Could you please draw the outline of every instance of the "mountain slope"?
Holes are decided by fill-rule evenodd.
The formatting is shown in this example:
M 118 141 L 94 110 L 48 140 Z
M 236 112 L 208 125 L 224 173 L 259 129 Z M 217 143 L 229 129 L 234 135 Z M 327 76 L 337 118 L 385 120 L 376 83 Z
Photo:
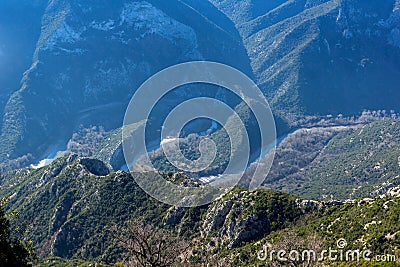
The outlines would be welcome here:
M 0 113 L 2 114 L 8 99 L 12 93 L 19 89 L 21 79 L 23 74 L 30 65 L 36 42 L 40 34 L 41 15 L 44 11 L 46 5 L 46 1 L 39 0 L 33 1 L 24 1 L 8 0 L 0 2 L 0 91 Z M 0 127 L 3 121 L 0 120 Z M 20 14 L 24 14 L 22 17 Z
M 250 192 L 237 188 L 211 205 L 194 208 L 176 208 L 165 205 L 148 196 L 134 181 L 135 173 L 119 172 L 108 174 L 105 164 L 97 160 L 71 156 L 58 160 L 46 167 L 37 170 L 25 169 L 10 172 L 2 176 L 0 181 L 1 191 L 0 196 L 11 195 L 9 207 L 19 211 L 17 224 L 24 238 L 32 240 L 41 257 L 52 255 L 64 258 L 96 259 L 110 264 L 122 258 L 123 253 L 110 234 L 110 227 L 114 225 L 121 227 L 128 221 L 141 219 L 160 226 L 174 229 L 184 238 L 197 238 L 212 239 L 221 244 L 236 247 L 245 242 L 256 240 L 284 226 L 299 217 L 303 213 L 296 203 L 296 198 L 283 193 L 261 190 Z M 163 176 L 171 181 L 184 184 L 187 179 L 184 175 L 170 173 Z
M 80 124 L 87 126 L 104 126 L 107 131 L 120 127 L 127 103 L 138 86 L 155 72 L 173 64 L 193 60 L 209 60 L 225 63 L 236 67 L 255 79 L 271 104 L 275 114 L 295 126 L 306 116 L 334 114 L 356 115 L 365 109 L 397 109 L 400 66 L 399 26 L 400 12 L 398 1 L 392 0 L 387 1 L 371 0 L 367 4 L 360 0 L 322 0 L 318 1 L 296 0 L 285 1 L 281 0 L 267 1 L 249 0 L 238 2 L 233 0 L 221 1 L 162 1 L 158 0 L 140 1 L 68 1 L 58 0 L 50 2 L 42 18 L 41 34 L 37 42 L 31 66 L 24 74 L 21 88 L 10 96 L 4 111 L 2 131 L 0 137 L 0 161 L 2 162 L 32 153 L 37 161 L 65 148 L 67 141 Z
M 400 54 L 399 45 L 399 15 L 398 2 L 394 0 L 386 1 L 334 0 L 330 1 L 284 0 L 268 1 L 248 0 L 239 2 L 232 0 L 224 1 L 212 0 L 210 1 L 235 22 L 248 52 L 253 70 L 257 80 L 275 110 L 280 112 L 290 121 L 295 120 L 291 115 L 308 114 L 357 114 L 363 109 L 397 109 L 398 90 L 396 90 L 400 69 L 399 60 Z
M 354 199 L 365 197 L 375 197 L 385 192 L 392 187 L 399 185 L 400 181 L 399 177 L 400 171 L 399 159 L 400 151 L 399 127 L 400 123 L 398 119 L 386 119 L 377 122 L 356 124 L 345 126 L 319 127 L 300 129 L 291 134 L 276 148 L 276 156 L 271 171 L 267 176 L 264 184 L 272 189 L 284 191 L 309 199 L 341 200 Z
M 17 158 L 31 152 L 38 160 L 51 153 L 54 146 L 63 147 L 78 125 L 103 125 L 107 130 L 121 127 L 124 112 L 130 98 L 143 81 L 163 68 L 187 61 L 204 59 L 226 63 L 242 70 L 251 75 L 249 62 L 244 48 L 233 24 L 220 12 L 211 5 L 198 5 L 190 6 L 180 1 L 147 1 L 66 1 L 59 0 L 50 2 L 43 16 L 41 35 L 37 43 L 31 67 L 24 74 L 21 88 L 10 97 L 4 113 L 2 132 L 0 138 L 0 161 Z M 200 13 L 210 14 L 221 26 Z
M 307 206 L 320 206 L 312 215 L 303 217 L 293 225 L 283 230 L 274 233 L 265 238 L 228 252 L 227 257 L 233 266 L 263 266 L 268 263 L 274 266 L 287 266 L 311 264 L 311 266 L 385 266 L 399 266 L 399 246 L 400 242 L 398 218 L 400 214 L 399 205 L 400 197 L 398 187 L 375 199 L 363 199 L 349 203 L 324 207 L 320 203 L 302 202 Z M 360 252 L 360 258 L 349 256 L 347 261 L 345 255 L 341 259 L 338 252 L 337 260 L 330 260 L 326 257 L 324 261 L 319 260 L 310 262 L 304 261 L 278 261 L 275 256 L 272 262 L 267 259 L 263 261 L 257 259 L 256 252 L 265 249 L 266 245 L 269 249 L 269 253 L 273 249 L 277 250 L 296 251 L 314 250 L 319 257 L 324 249 L 342 250 L 344 254 L 348 251 L 358 250 L 362 252 L 368 250 L 372 252 L 367 256 L 371 260 L 364 260 Z M 344 248 L 338 248 L 338 240 L 344 241 Z
M 264 263 L 257 260 L 257 253 L 265 243 L 269 242 L 278 249 L 283 249 L 292 244 L 288 249 L 322 249 L 335 246 L 337 238 L 345 238 L 348 242 L 348 249 L 371 249 L 375 255 L 379 253 L 395 253 L 399 243 L 399 226 L 396 219 L 399 215 L 399 188 L 393 188 L 387 193 L 375 199 L 360 199 L 355 201 L 339 202 L 323 202 L 304 200 L 282 193 L 261 189 L 252 192 L 236 188 L 208 206 L 189 208 L 170 207 L 156 201 L 144 193 L 134 182 L 135 173 L 120 172 L 108 174 L 104 164 L 96 160 L 71 156 L 59 160 L 48 166 L 37 170 L 25 169 L 4 174 L 0 179 L 1 197 L 8 193 L 11 197 L 8 208 L 18 210 L 19 216 L 14 223 L 21 231 L 23 238 L 32 240 L 41 257 L 53 256 L 62 257 L 58 262 L 65 264 L 72 258 L 71 264 L 81 259 L 112 264 L 123 259 L 124 251 L 112 237 L 111 230 L 112 226 L 123 227 L 129 220 L 142 220 L 176 232 L 181 238 L 191 241 L 192 259 L 193 263 L 201 264 L 209 256 L 228 266 L 253 266 Z M 165 174 L 166 179 L 179 183 L 188 179 L 183 174 Z M 42 259 L 44 266 L 58 260 L 46 260 Z

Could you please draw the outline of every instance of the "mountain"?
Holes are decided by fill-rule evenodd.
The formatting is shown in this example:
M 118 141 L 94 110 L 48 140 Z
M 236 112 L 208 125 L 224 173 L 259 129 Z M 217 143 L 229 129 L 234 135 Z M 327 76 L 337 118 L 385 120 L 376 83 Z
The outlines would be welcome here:
M 342 250 L 344 254 L 350 251 L 360 251 L 360 256 L 363 251 L 371 250 L 370 260 L 364 259 L 361 255 L 358 259 L 344 256 L 340 259 L 339 252 L 337 260 L 328 260 L 316 262 L 310 262 L 311 266 L 355 266 L 359 267 L 370 266 L 398 266 L 399 226 L 397 222 L 400 201 L 399 186 L 375 199 L 370 198 L 324 207 L 322 203 L 303 201 L 301 205 L 318 207 L 316 212 L 310 216 L 303 217 L 294 224 L 287 228 L 276 232 L 256 242 L 247 244 L 230 252 L 228 257 L 233 266 L 263 266 L 266 262 L 258 259 L 253 255 L 267 246 L 271 249 L 289 251 L 293 250 L 298 251 L 313 250 L 320 255 L 323 249 Z M 303 262 L 288 262 L 280 261 L 275 259 L 271 266 L 289 266 L 307 264 Z M 340 240 L 344 242 L 341 248 L 337 246 Z
M 162 1 L 158 0 L 146 1 L 66 1 L 50 1 L 42 14 L 40 34 L 32 30 L 24 54 L 34 53 L 31 65 L 24 73 L 20 88 L 7 91 L 2 98 L 9 98 L 5 107 L 0 142 L 0 162 L 29 155 L 30 161 L 38 161 L 64 149 L 72 134 L 81 126 L 103 126 L 108 131 L 120 127 L 125 109 L 130 98 L 141 83 L 159 70 L 177 63 L 194 60 L 209 60 L 225 63 L 241 70 L 255 80 L 269 101 L 275 114 L 279 118 L 278 132 L 285 132 L 288 124 L 295 126 L 307 116 L 335 114 L 357 115 L 364 109 L 397 110 L 400 65 L 399 2 L 395 0 L 382 1 L 340 0 L 320 1 L 294 0 L 286 1 L 280 0 L 268 1 L 249 0 L 238 2 L 233 0 L 219 1 Z M 12 0 L 6 0 L 6 11 L 15 8 Z M 198 90 L 189 87 L 185 92 L 186 98 Z M 31 47 L 34 34 L 39 36 L 35 47 Z M 211 89 L 205 89 L 212 97 L 217 94 Z M 32 21 L 38 21 L 39 10 Z M 20 6 L 18 12 L 27 13 Z M 182 95 L 171 99 L 183 99 Z M 44 3 L 39 1 L 39 8 Z M 31 27 L 36 29 L 34 22 Z
M 395 0 L 386 1 L 372 0 L 320 0 L 316 1 L 304 0 L 277 0 L 273 1 L 249 0 L 238 2 L 234 0 L 212 0 L 210 1 L 229 17 L 235 24 L 239 31 L 251 61 L 251 65 L 258 84 L 268 97 L 274 111 L 280 112 L 289 120 L 295 120 L 298 114 L 340 114 L 354 115 L 365 109 L 398 109 L 397 101 L 399 97 L 397 87 L 400 68 L 399 63 L 400 51 L 399 26 L 400 15 L 399 2 Z
M 398 119 L 386 119 L 363 124 L 359 119 L 344 125 L 305 128 L 299 129 L 288 135 L 277 147 L 275 151 L 275 158 L 271 170 L 265 178 L 264 185 L 274 190 L 284 191 L 308 199 L 333 200 L 344 200 L 379 196 L 391 188 L 399 185 L 399 149 L 400 145 L 399 132 L 400 123 Z M 263 158 L 258 162 L 263 165 Z
M 399 226 L 396 222 L 399 215 L 399 188 L 394 188 L 374 199 L 370 198 L 344 202 L 334 201 L 318 201 L 306 200 L 283 193 L 262 189 L 250 192 L 244 189 L 236 188 L 207 206 L 188 208 L 171 207 L 156 201 L 139 188 L 134 181 L 134 176 L 142 174 L 119 171 L 115 173 L 109 173 L 102 162 L 92 159 L 71 156 L 56 160 L 50 165 L 40 169 L 25 169 L 9 172 L 0 178 L 1 196 L 10 195 L 9 209 L 18 211 L 18 217 L 13 219 L 13 224 L 20 232 L 20 238 L 32 240 L 44 266 L 53 266 L 54 262 L 59 262 L 60 266 L 77 263 L 85 264 L 82 260 L 105 264 L 112 264 L 122 261 L 125 257 L 125 251 L 113 236 L 121 232 L 130 220 L 144 220 L 161 228 L 171 230 L 183 240 L 190 242 L 192 266 L 203 263 L 210 257 L 227 266 L 256 266 L 264 263 L 257 260 L 256 254 L 267 242 L 279 249 L 283 249 L 292 244 L 289 249 L 315 249 L 319 251 L 325 248 L 334 247 L 338 238 L 345 238 L 349 244 L 348 249 L 369 249 L 375 253 L 394 253 L 399 243 Z M 175 183 L 186 184 L 190 179 L 181 174 L 165 173 L 163 177 Z
M 378 112 L 364 112 L 361 117 L 347 118 L 342 116 L 319 118 L 308 123 L 308 127 L 296 129 L 280 138 L 275 149 L 270 151 L 250 165 L 247 171 L 251 176 L 252 169 L 259 164 L 268 164 L 269 160 L 274 156 L 270 172 L 265 175 L 263 185 L 273 190 L 281 191 L 296 195 L 306 199 L 333 200 L 339 200 L 356 199 L 366 197 L 375 197 L 385 192 L 392 187 L 399 185 L 399 166 L 400 128 L 399 115 L 394 113 Z M 70 152 L 85 156 L 91 150 L 90 156 L 105 162 L 111 170 L 119 170 L 125 163 L 122 150 L 122 135 L 120 129 L 109 133 L 97 133 L 88 129 L 87 133 L 79 135 L 71 142 L 77 144 L 70 147 Z M 197 173 L 195 177 L 207 178 L 216 175 L 224 169 L 229 161 L 229 152 L 230 146 L 226 133 L 221 129 L 207 136 L 180 138 L 180 146 L 185 156 L 189 159 L 195 160 L 199 155 L 198 148 L 199 142 L 205 138 L 209 138 L 217 144 L 216 156 L 213 162 L 205 169 Z M 150 154 L 150 159 L 158 170 L 173 172 L 179 172 L 178 168 L 170 164 L 160 147 Z M 246 175 L 239 185 L 244 187 L 248 187 Z M 132 126 L 132 133 L 141 128 L 141 123 Z M 244 110 L 237 110 L 240 117 L 246 117 Z M 251 132 L 252 125 L 245 125 Z
M 237 247 L 243 242 L 255 240 L 284 226 L 286 222 L 292 221 L 302 214 L 301 209 L 297 207 L 296 198 L 283 193 L 262 190 L 255 192 L 247 192 L 241 189 L 234 190 L 210 206 L 191 208 L 176 208 L 165 205 L 148 196 L 134 181 L 134 176 L 144 174 L 122 172 L 109 173 L 105 164 L 97 160 L 72 156 L 57 160 L 49 166 L 37 170 L 26 169 L 10 172 L 1 177 L 1 196 L 10 195 L 9 208 L 18 210 L 19 215 L 15 223 L 21 231 L 23 237 L 33 241 L 40 257 L 55 256 L 66 258 L 76 258 L 90 260 L 96 259 L 110 264 L 122 258 L 122 253 L 110 234 L 110 227 L 116 224 L 120 229 L 128 220 L 142 219 L 160 226 L 174 229 L 184 238 L 195 238 L 200 230 L 211 239 L 221 228 L 225 229 L 220 242 L 231 247 Z M 165 178 L 181 184 L 190 179 L 181 174 L 165 173 Z M 260 201 L 254 202 L 255 197 Z
M 0 92 L 0 108 L 2 116 L 7 101 L 12 93 L 18 90 L 23 73 L 28 69 L 31 63 L 35 45 L 40 34 L 41 22 L 41 18 L 47 2 L 41 0 L 29 1 L 24 1 L 8 0 L 0 2 Z M 0 125 L 4 122 L 0 119 Z
M 109 130 L 122 126 L 122 120 L 128 101 L 142 82 L 163 68 L 182 62 L 196 60 L 208 60 L 226 63 L 236 67 L 251 75 L 250 65 L 244 48 L 233 24 L 220 12 L 209 3 L 197 3 L 192 7 L 180 1 L 148 1 L 65 1 L 50 1 L 42 18 L 41 34 L 37 42 L 31 66 L 24 74 L 21 88 L 13 93 L 5 107 L 0 144 L 1 149 L 0 160 L 14 159 L 31 152 L 36 158 L 46 157 L 56 149 L 63 148 L 79 125 L 100 125 Z M 211 20 L 203 15 L 204 11 L 211 16 Z
M 181 266 L 397 266 L 399 261 L 400 219 L 400 116 L 397 112 L 400 95 L 400 0 L 167 0 L 49 0 L 3 0 L 0 4 L 0 107 L 2 114 L 0 141 L 0 207 L 1 241 L 9 248 L 24 248 L 24 260 L 32 256 L 31 245 L 37 250 L 39 261 L 22 265 L 56 266 L 108 266 L 135 265 L 135 239 L 143 238 L 146 248 L 141 247 L 150 258 L 168 257 Z M 278 139 L 267 148 L 260 149 L 261 131 L 255 121 L 255 115 L 240 97 L 214 85 L 195 84 L 178 87 L 155 105 L 147 120 L 138 121 L 121 128 L 126 107 L 139 86 L 155 73 L 172 65 L 193 60 L 206 60 L 224 63 L 239 69 L 256 82 L 271 105 L 276 121 Z M 159 140 L 162 122 L 177 104 L 195 97 L 209 97 L 228 102 L 248 133 L 250 150 L 244 175 L 236 187 L 220 195 L 210 204 L 190 208 L 170 206 L 151 197 L 137 183 L 138 179 L 149 184 L 153 192 L 169 197 L 153 179 L 160 175 L 170 184 L 176 184 L 177 192 L 189 187 L 203 193 L 204 183 L 212 183 L 231 161 L 229 153 L 245 144 L 234 116 L 228 117 L 224 123 L 203 119 L 186 124 L 178 136 Z M 385 263 L 376 257 L 371 261 L 340 261 L 325 259 L 319 262 L 286 261 L 278 258 L 267 262 L 257 257 L 272 248 L 277 253 L 294 250 L 321 253 L 329 248 L 361 251 L 370 250 L 373 256 L 385 256 Z M 186 159 L 198 160 L 204 148 L 199 145 L 206 140 L 213 140 L 217 153 L 207 168 L 195 174 L 181 172 L 176 166 L 186 166 L 184 162 L 172 165 L 158 143 L 178 139 L 180 151 Z M 147 172 L 123 171 L 126 167 L 121 144 L 128 135 L 134 137 L 145 127 L 150 160 L 159 170 Z M 271 171 L 255 178 L 265 180 L 257 190 L 248 190 L 249 178 L 257 164 L 268 165 L 273 159 Z M 4 265 L 4 258 L 15 252 L 0 253 L 0 266 Z M 234 133 L 231 141 L 226 129 Z M 134 161 L 141 164 L 140 155 Z M 190 197 L 180 203 L 190 203 Z
M 399 121 L 395 117 L 383 119 L 366 113 L 362 117 L 350 120 L 341 117 L 322 120 L 317 127 L 299 129 L 288 135 L 276 148 L 276 158 L 263 187 L 251 192 L 238 186 L 209 205 L 191 208 L 172 207 L 157 201 L 146 194 L 135 182 L 135 176 L 144 175 L 151 180 L 152 173 L 109 172 L 109 165 L 97 159 L 79 157 L 75 155 L 59 158 L 46 167 L 31 169 L 21 169 L 3 173 L 0 179 L 0 197 L 11 196 L 8 209 L 18 211 L 19 216 L 12 221 L 24 240 L 32 240 L 43 266 L 59 263 L 60 265 L 89 264 L 84 261 L 106 264 L 112 264 L 124 259 L 125 251 L 113 237 L 116 229 L 125 229 L 127 223 L 137 220 L 144 220 L 148 223 L 175 233 L 180 239 L 191 243 L 190 259 L 194 263 L 203 263 L 212 260 L 228 266 L 255 266 L 263 264 L 255 255 L 267 243 L 282 249 L 321 249 L 335 246 L 336 239 L 345 238 L 348 243 L 348 249 L 369 249 L 375 253 L 393 255 L 399 243 L 397 219 L 399 215 L 398 158 L 398 145 Z M 120 132 L 116 131 L 106 135 L 109 146 L 101 146 L 99 156 L 109 160 L 111 153 L 118 145 Z M 165 179 L 183 186 L 197 186 L 195 182 L 184 173 L 162 173 Z M 269 189 L 286 191 L 297 196 Z

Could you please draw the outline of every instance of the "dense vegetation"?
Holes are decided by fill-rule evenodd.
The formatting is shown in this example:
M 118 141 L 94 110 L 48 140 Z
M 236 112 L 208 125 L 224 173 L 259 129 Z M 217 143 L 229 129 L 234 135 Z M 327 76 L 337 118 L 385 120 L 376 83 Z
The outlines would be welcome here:
M 20 267 L 27 266 L 31 266 L 33 261 L 37 258 L 32 247 L 32 243 L 17 239 L 17 233 L 11 225 L 10 220 L 15 215 L 7 213 L 6 210 L 7 198 L 2 198 L 0 201 L 0 262 L 0 266 Z
M 186 209 L 170 207 L 159 202 L 150 197 L 136 185 L 133 174 L 121 171 L 104 176 L 98 176 L 91 173 L 98 162 L 72 157 L 58 159 L 50 165 L 41 169 L 23 169 L 2 175 L 0 182 L 3 189 L 2 194 L 12 195 L 9 206 L 20 211 L 17 222 L 23 237 L 32 240 L 40 257 L 55 256 L 66 258 L 93 260 L 109 263 L 114 263 L 123 259 L 124 249 L 117 244 L 110 231 L 116 226 L 122 231 L 126 222 L 139 219 L 170 230 L 187 239 L 199 238 L 199 234 L 206 225 L 214 225 L 214 230 L 204 238 L 218 242 L 239 246 L 244 242 L 255 240 L 283 227 L 286 223 L 298 218 L 301 214 L 295 203 L 295 198 L 284 194 L 261 190 L 256 192 L 249 192 L 237 189 L 211 206 Z M 165 179 L 182 184 L 187 184 L 184 174 L 165 174 Z M 230 229 L 223 235 L 218 235 L 218 229 Z M 219 220 L 220 215 L 229 218 L 224 222 Z M 219 207 L 224 207 L 225 213 L 220 213 Z M 254 231 L 255 226 L 258 230 Z
M 272 168 L 264 183 L 273 189 L 285 191 L 309 199 L 337 200 L 356 199 L 362 197 L 374 197 L 385 192 L 390 188 L 399 184 L 400 124 L 399 119 L 386 119 L 366 124 L 359 124 L 348 126 L 317 127 L 308 129 L 301 129 L 289 135 L 276 150 L 276 157 Z
M 398 254 L 399 238 L 400 203 L 398 191 L 393 190 L 379 198 L 360 199 L 361 194 L 353 194 L 357 201 L 337 202 L 321 202 L 301 200 L 288 194 L 262 189 L 250 192 L 242 188 L 236 188 L 210 205 L 194 208 L 177 208 L 162 204 L 150 197 L 136 185 L 135 178 L 139 174 L 120 171 L 108 174 L 105 164 L 100 161 L 71 155 L 54 161 L 51 165 L 38 169 L 22 169 L 5 173 L 0 178 L 1 196 L 10 195 L 9 207 L 20 212 L 14 223 L 20 230 L 22 239 L 32 241 L 40 258 L 39 266 L 58 266 L 79 264 L 88 265 L 92 262 L 111 264 L 126 260 L 127 249 L 114 238 L 118 228 L 122 234 L 129 221 L 140 220 L 170 232 L 172 236 L 178 236 L 192 245 L 188 254 L 189 264 L 221 264 L 235 266 L 251 266 L 264 264 L 257 260 L 255 253 L 267 242 L 279 248 L 313 248 L 317 250 L 335 246 L 336 239 L 343 238 L 347 241 L 349 249 L 369 249 L 376 254 Z M 365 176 L 365 195 L 372 193 L 376 196 L 385 192 L 396 184 L 398 169 L 399 122 L 393 119 L 362 125 L 305 129 L 301 129 L 288 136 L 277 149 L 277 159 L 267 181 L 272 185 L 287 184 L 280 189 L 289 191 L 294 189 L 301 193 L 304 187 L 298 186 L 300 180 L 306 185 L 308 179 L 290 179 L 320 172 L 325 167 L 328 180 L 314 179 L 309 191 L 301 194 L 318 198 L 322 195 L 319 187 L 328 181 L 339 184 L 342 178 L 341 169 L 352 166 L 351 172 L 361 176 L 363 168 L 370 171 L 370 175 Z M 183 186 L 200 186 L 184 173 L 163 173 L 165 179 Z M 352 188 L 353 184 L 342 184 L 338 192 Z M 113 140 L 118 140 L 119 131 L 107 136 Z M 113 148 L 121 145 L 115 141 Z M 103 151 L 113 151 L 105 146 Z M 379 161 L 381 168 L 374 168 Z M 387 183 L 389 178 L 393 178 L 392 183 Z M 339 266 L 346 266 L 344 262 Z
M 257 259 L 257 252 L 267 244 L 270 250 L 275 249 L 276 251 L 283 249 L 287 251 L 296 250 L 301 252 L 305 250 L 313 250 L 319 253 L 330 248 L 339 250 L 337 240 L 345 239 L 345 246 L 342 248 L 345 252 L 349 250 L 357 250 L 361 251 L 370 250 L 372 253 L 370 257 L 372 262 L 367 262 L 360 257 L 360 262 L 345 258 L 334 261 L 328 259 L 310 264 L 320 266 L 324 263 L 330 266 L 397 266 L 400 254 L 399 248 L 400 242 L 400 227 L 398 223 L 400 219 L 400 187 L 395 191 L 376 199 L 365 199 L 346 204 L 324 205 L 318 204 L 318 208 L 302 217 L 290 226 L 282 230 L 273 233 L 257 242 L 249 243 L 232 251 L 226 251 L 228 257 L 234 266 L 264 266 L 265 262 Z M 271 266 L 307 266 L 307 264 L 301 261 L 290 264 L 274 259 Z M 380 256 L 387 256 L 386 260 L 379 262 Z M 305 206 L 309 206 L 311 202 L 304 202 Z

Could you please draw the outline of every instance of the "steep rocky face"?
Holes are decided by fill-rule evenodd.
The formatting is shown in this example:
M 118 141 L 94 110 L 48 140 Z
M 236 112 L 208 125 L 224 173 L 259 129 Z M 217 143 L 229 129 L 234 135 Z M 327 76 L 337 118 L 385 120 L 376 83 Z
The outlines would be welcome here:
M 241 191 L 232 192 L 222 198 L 211 205 L 203 219 L 202 224 L 202 237 L 208 239 L 212 240 L 211 244 L 217 244 L 220 246 L 232 248 L 238 247 L 245 243 L 261 239 L 264 236 L 283 227 L 286 223 L 294 221 L 303 214 L 301 207 L 296 202 L 296 198 L 280 193 L 276 193 L 265 190 L 253 191 L 255 192 Z
M 2 150 L 1 161 L 31 152 L 38 157 L 51 145 L 58 142 L 64 143 L 77 125 L 104 125 L 108 130 L 121 126 L 125 107 L 138 86 L 153 74 L 168 66 L 186 61 L 207 59 L 227 63 L 250 73 L 250 69 L 245 50 L 241 45 L 240 39 L 233 26 L 225 16 L 209 4 L 188 6 L 180 1 L 169 1 L 167 5 L 162 1 L 67 1 L 50 1 L 42 19 L 42 29 L 33 58 L 32 65 L 24 75 L 21 88 L 11 96 L 5 109 L 4 120 L 0 141 Z M 201 14 L 206 12 L 223 26 L 226 30 Z
M 87 158 L 83 158 L 78 162 L 86 168 L 86 170 L 95 175 L 100 176 L 105 176 L 109 174 L 110 172 L 106 164 L 101 161 L 96 159 Z
M 135 183 L 134 179 L 137 174 L 120 171 L 102 177 L 94 173 L 93 166 L 99 161 L 71 156 L 57 160 L 50 165 L 40 169 L 23 169 L 7 173 L 0 177 L 0 198 L 6 195 L 12 196 L 9 203 L 11 208 L 20 210 L 20 215 L 17 220 L 23 235 L 34 242 L 40 256 L 56 256 L 67 258 L 75 257 L 89 259 L 98 259 L 111 263 L 121 258 L 121 253 L 112 238 L 109 227 L 115 224 L 121 226 L 130 220 L 142 219 L 164 227 L 177 230 L 182 237 L 211 241 L 222 246 L 239 247 L 242 243 L 259 239 L 293 221 L 303 214 L 295 198 L 283 193 L 260 190 L 252 192 L 236 189 L 209 206 L 190 208 L 171 207 L 157 201 L 148 195 Z M 185 180 L 184 185 L 194 181 L 181 174 L 174 174 L 173 177 L 164 176 L 175 181 Z
M 20 1 L 14 0 L 0 1 L 0 91 L 0 113 L 2 114 L 10 94 L 19 89 L 22 76 L 24 71 L 30 66 L 36 42 L 40 34 L 41 17 L 46 6 L 46 0 L 36 0 L 32 1 L 24 0 Z M 24 13 L 24 17 L 19 15 Z M 0 120 L 0 125 L 2 124 L 2 120 Z
M 120 127 L 127 102 L 140 84 L 158 70 L 176 63 L 192 60 L 210 60 L 226 63 L 240 69 L 255 79 L 269 100 L 275 114 L 294 124 L 305 115 L 340 113 L 351 115 L 357 114 L 364 109 L 397 109 L 400 95 L 398 88 L 400 73 L 400 3 L 396 0 L 381 1 L 343 0 L 283 0 L 265 1 L 257 0 L 163 1 L 159 0 L 139 1 L 70 1 L 56 0 L 50 1 L 42 19 L 41 35 L 37 43 L 31 67 L 24 74 L 21 88 L 10 97 L 4 112 L 2 132 L 0 139 L 0 161 L 12 159 L 31 153 L 38 159 L 46 155 L 47 150 L 57 144 L 65 145 L 77 125 L 102 125 L 108 130 Z
M 399 83 L 400 64 L 399 35 L 399 2 L 394 0 L 386 1 L 373 0 L 369 1 L 353 0 L 312 1 L 302 0 L 287 1 L 283 0 L 267 1 L 250 0 L 237 2 L 233 0 L 227 1 L 211 0 L 211 2 L 231 18 L 238 28 L 248 52 L 253 70 L 258 81 L 274 108 L 284 114 L 287 119 L 292 120 L 290 114 L 323 114 L 336 113 L 353 114 L 358 113 L 363 109 L 396 109 L 399 94 L 396 88 Z
M 122 227 L 130 220 L 144 220 L 163 227 L 176 230 L 182 237 L 192 241 L 192 249 L 201 255 L 203 250 L 222 257 L 224 252 L 236 254 L 250 245 L 262 246 L 269 238 L 284 233 L 286 228 L 306 229 L 297 233 L 319 233 L 323 239 L 333 237 L 334 242 L 345 234 L 347 240 L 357 243 L 364 234 L 371 242 L 375 240 L 385 244 L 398 244 L 398 240 L 381 239 L 370 231 L 379 231 L 385 236 L 394 236 L 398 231 L 398 224 L 393 224 L 394 218 L 398 218 L 399 210 L 399 186 L 374 199 L 361 199 L 343 202 L 335 201 L 324 202 L 300 199 L 286 194 L 263 189 L 250 192 L 243 189 L 235 188 L 209 205 L 195 208 L 187 208 L 171 207 L 158 202 L 141 190 L 134 180 L 136 174 L 120 171 L 103 176 L 96 175 L 88 170 L 87 159 L 72 156 L 56 160 L 50 165 L 40 169 L 23 169 L 3 174 L 0 178 L 0 198 L 10 194 L 9 208 L 20 211 L 16 222 L 22 232 L 22 236 L 34 242 L 40 256 L 57 256 L 65 258 L 80 258 L 88 260 L 96 259 L 106 263 L 114 263 L 122 257 L 122 252 L 115 243 L 110 232 L 111 227 L 116 225 Z M 188 178 L 181 174 L 171 174 L 164 177 L 175 181 Z M 383 221 L 382 225 L 370 229 L 358 226 L 370 225 L 373 221 Z M 243 254 L 252 253 L 245 261 L 246 263 L 258 249 L 254 249 Z M 336 224 L 335 228 L 326 226 Z

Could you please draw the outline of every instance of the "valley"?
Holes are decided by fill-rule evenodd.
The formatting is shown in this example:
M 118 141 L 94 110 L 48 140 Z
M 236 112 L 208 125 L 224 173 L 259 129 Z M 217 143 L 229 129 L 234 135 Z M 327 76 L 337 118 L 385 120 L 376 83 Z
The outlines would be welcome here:
M 384 0 L 103 0 L 1 0 L 0 8 L 0 266 L 158 266 L 290 266 L 387 267 L 398 266 L 400 261 L 400 113 L 400 0 Z M 194 61 L 221 63 L 245 74 L 254 84 L 242 87 L 238 77 L 231 77 L 236 91 L 211 84 L 196 82 L 177 87 L 161 97 L 146 118 L 124 124 L 129 103 L 142 84 L 158 72 L 175 65 Z M 214 105 L 200 107 L 200 113 L 217 114 L 216 102 L 222 102 L 233 113 L 222 120 L 201 116 L 188 122 L 179 129 L 164 127 L 169 115 L 182 103 L 197 98 L 216 100 Z M 327 258 L 307 260 L 260 257 L 271 251 L 312 251 L 319 254 L 328 249 L 370 251 L 372 259 L 348 260 Z M 160 85 L 169 85 L 174 78 L 167 75 L 162 81 L 153 82 L 141 100 L 147 104 Z M 208 165 L 194 170 L 189 165 L 202 166 L 201 156 L 211 151 L 215 153 Z M 268 108 L 272 111 L 270 125 L 273 129 L 261 129 L 259 118 L 266 120 Z M 141 153 L 132 141 L 143 137 L 147 153 Z M 208 76 L 224 81 L 224 76 L 215 69 L 206 69 Z M 175 199 L 188 190 L 197 194 L 183 197 L 170 206 L 167 197 Z M 237 162 L 244 162 L 244 168 L 233 166 L 232 153 L 242 153 Z M 210 197 L 216 201 L 195 206 L 197 198 Z M 169 192 L 157 182 L 159 177 L 176 191 Z M 267 130 L 274 135 L 265 145 L 262 133 Z M 235 186 L 224 186 L 239 174 L 240 178 Z M 131 162 L 127 161 L 124 149 L 134 153 Z M 255 94 L 245 95 L 258 86 Z M 139 104 L 132 111 L 142 111 Z M 186 111 L 195 111 L 193 104 Z M 252 187 L 253 180 L 261 182 Z

